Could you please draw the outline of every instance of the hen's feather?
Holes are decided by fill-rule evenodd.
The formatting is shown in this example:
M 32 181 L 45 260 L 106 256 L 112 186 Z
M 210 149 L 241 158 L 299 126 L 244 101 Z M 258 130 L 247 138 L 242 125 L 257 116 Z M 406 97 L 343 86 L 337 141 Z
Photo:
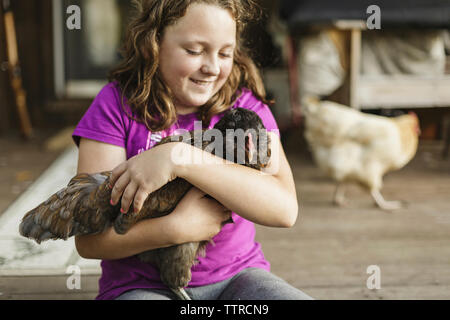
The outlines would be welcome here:
M 92 175 L 80 174 L 71 179 L 67 187 L 63 188 L 37 207 L 26 214 L 22 220 L 19 231 L 22 236 L 34 239 L 39 243 L 42 241 L 50 239 L 64 239 L 76 235 L 91 234 L 100 233 L 110 226 L 117 213 L 117 208 L 111 207 L 109 204 L 110 195 L 111 191 L 107 189 L 107 183 L 109 179 L 110 172 L 104 172 Z

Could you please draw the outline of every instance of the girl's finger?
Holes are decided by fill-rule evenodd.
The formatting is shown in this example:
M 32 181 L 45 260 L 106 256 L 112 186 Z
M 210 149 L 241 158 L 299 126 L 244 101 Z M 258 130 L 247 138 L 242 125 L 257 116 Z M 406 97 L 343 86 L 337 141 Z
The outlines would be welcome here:
M 134 198 L 133 209 L 134 207 L 134 213 L 139 213 L 142 208 L 144 203 L 149 195 L 149 194 L 146 190 L 141 187 L 137 190 L 135 197 Z
M 125 173 L 118 178 L 118 179 L 115 183 L 112 189 L 111 196 L 111 205 L 116 205 L 122 196 L 123 192 L 128 184 L 129 184 L 130 180 L 129 174 Z
M 127 166 L 127 162 L 123 162 L 115 168 L 113 170 L 110 176 L 109 180 L 109 184 L 111 188 L 113 188 L 117 180 L 126 170 Z
M 138 186 L 134 183 L 131 180 L 126 187 L 123 193 L 123 195 L 121 199 L 121 213 L 124 214 L 128 213 L 131 204 L 135 196 Z

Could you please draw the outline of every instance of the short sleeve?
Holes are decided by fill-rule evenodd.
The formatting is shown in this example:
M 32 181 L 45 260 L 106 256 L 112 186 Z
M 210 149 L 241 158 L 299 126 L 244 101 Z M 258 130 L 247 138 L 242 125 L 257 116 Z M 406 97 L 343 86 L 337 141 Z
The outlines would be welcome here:
M 243 91 L 240 98 L 238 99 L 233 107 L 236 108 L 236 107 L 245 108 L 253 111 L 258 114 L 262 121 L 265 127 L 268 131 L 276 133 L 280 138 L 280 133 L 279 128 L 273 115 L 269 107 L 258 99 L 254 95 L 251 90 L 247 89 L 243 89 Z
M 119 90 L 112 82 L 103 88 L 96 97 L 78 124 L 73 133 L 72 138 L 78 147 L 81 138 L 85 138 L 111 144 L 122 147 L 126 147 L 127 134 L 126 134 L 129 124 L 129 120 L 121 105 Z

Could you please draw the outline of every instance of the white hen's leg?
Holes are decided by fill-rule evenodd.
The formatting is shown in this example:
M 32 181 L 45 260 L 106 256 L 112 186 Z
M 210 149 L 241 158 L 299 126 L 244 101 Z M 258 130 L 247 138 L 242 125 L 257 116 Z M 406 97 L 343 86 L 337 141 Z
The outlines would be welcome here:
M 386 201 L 382 195 L 379 190 L 373 190 L 372 189 L 371 194 L 375 202 L 378 206 L 380 208 L 384 210 L 396 210 L 402 208 L 402 203 L 399 201 Z
M 348 205 L 348 201 L 345 197 L 345 183 L 343 182 L 339 182 L 336 186 L 336 187 L 333 199 L 333 203 L 338 206 L 343 207 Z

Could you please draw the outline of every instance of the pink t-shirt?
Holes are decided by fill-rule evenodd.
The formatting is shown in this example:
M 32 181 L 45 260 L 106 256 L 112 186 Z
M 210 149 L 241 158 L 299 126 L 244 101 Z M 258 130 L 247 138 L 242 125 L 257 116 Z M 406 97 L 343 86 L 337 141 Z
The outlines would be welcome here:
M 130 119 L 121 107 L 120 98 L 120 90 L 115 83 L 110 83 L 101 90 L 77 126 L 73 134 L 74 142 L 79 145 L 80 137 L 107 143 L 125 148 L 128 159 L 142 152 L 152 148 L 161 138 L 175 134 L 177 129 L 194 130 L 194 121 L 199 121 L 196 113 L 178 116 L 178 121 L 172 127 L 161 132 L 150 132 L 145 125 Z M 270 264 L 264 257 L 260 244 L 255 241 L 255 228 L 253 223 L 232 212 L 234 223 L 225 225 L 219 234 L 213 238 L 215 245 L 209 244 L 206 249 L 206 257 L 199 257 L 199 263 L 192 267 L 192 279 L 188 287 L 196 287 L 216 283 L 234 276 L 245 268 L 254 267 L 270 271 Z M 141 288 L 166 288 L 160 279 L 158 270 L 152 265 L 141 262 L 137 256 L 116 260 L 105 260 L 101 261 L 102 275 L 99 281 L 99 294 L 96 299 L 114 299 L 126 291 Z M 279 135 L 277 124 L 268 106 L 259 101 L 250 90 L 244 89 L 240 97 L 233 106 L 252 110 L 257 113 L 262 120 L 267 130 L 272 131 Z M 208 128 L 212 128 L 222 117 L 223 113 L 213 117 Z M 124 106 L 130 111 L 129 105 Z

